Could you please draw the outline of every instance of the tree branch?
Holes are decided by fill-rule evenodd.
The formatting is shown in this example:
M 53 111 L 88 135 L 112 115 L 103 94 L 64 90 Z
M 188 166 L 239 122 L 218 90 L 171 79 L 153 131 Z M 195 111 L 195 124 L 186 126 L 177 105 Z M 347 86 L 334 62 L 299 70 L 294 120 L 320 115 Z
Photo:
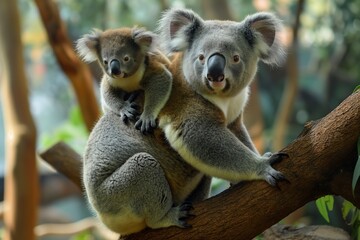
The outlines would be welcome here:
M 76 94 L 83 117 L 88 130 L 91 131 L 92 127 L 94 126 L 100 115 L 99 108 L 93 88 L 92 75 L 87 65 L 81 61 L 75 52 L 72 43 L 67 34 L 66 28 L 60 17 L 56 3 L 52 0 L 34 0 L 37 6 L 47 33 L 49 41 L 59 64 L 63 71 L 68 77 L 71 82 Z
M 289 53 L 286 66 L 288 73 L 288 78 L 286 82 L 285 87 L 276 118 L 274 126 L 274 131 L 273 144 L 272 149 L 278 149 L 284 146 L 285 137 L 287 130 L 288 123 L 293 109 L 298 90 L 298 81 L 299 77 L 298 60 L 298 31 L 300 27 L 300 19 L 304 4 L 304 0 L 298 0 L 295 22 L 293 27 L 292 42 Z
M 38 177 L 36 161 L 36 128 L 30 110 L 28 99 L 28 87 L 24 65 L 23 49 L 21 39 L 21 33 L 20 18 L 18 8 L 18 1 L 0 1 L 0 64 L 2 72 L 1 81 L 1 97 L 3 108 L 6 138 L 5 143 L 5 150 L 6 167 L 4 199 L 5 199 L 4 232 L 3 237 L 5 240 L 16 239 L 36 239 L 33 230 L 37 220 L 37 208 L 39 195 Z
M 62 142 L 59 142 L 44 152 L 39 155 L 44 160 L 59 172 L 65 176 L 74 183 L 81 189 L 83 189 L 82 181 L 81 180 L 82 160 L 81 156 L 77 153 L 70 147 L 66 144 Z
M 194 205 L 196 217 L 188 222 L 194 226 L 189 229 L 181 229 L 174 227 L 164 229 L 152 230 L 148 229 L 139 233 L 125 237 L 126 240 L 145 239 L 196 239 L 200 238 L 209 239 L 231 239 L 235 236 L 239 239 L 251 239 L 279 221 L 295 210 L 309 202 L 327 194 L 339 194 L 352 202 L 355 206 L 360 207 L 359 194 L 359 187 L 355 192 L 356 198 L 352 197 L 351 178 L 353 167 L 357 159 L 356 148 L 360 132 L 360 91 L 350 96 L 334 110 L 315 124 L 308 124 L 306 128 L 297 139 L 281 151 L 288 153 L 290 157 L 274 166 L 283 173 L 291 183 L 283 182 L 279 183 L 279 189 L 271 187 L 263 181 L 254 181 L 238 184 L 216 196 Z

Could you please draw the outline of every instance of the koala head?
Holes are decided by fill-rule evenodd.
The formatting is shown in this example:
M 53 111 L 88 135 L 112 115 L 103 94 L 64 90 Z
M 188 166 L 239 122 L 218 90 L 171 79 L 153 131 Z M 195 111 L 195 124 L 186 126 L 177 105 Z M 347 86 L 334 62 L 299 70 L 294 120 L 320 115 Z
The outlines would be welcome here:
M 154 34 L 143 29 L 135 28 L 119 28 L 121 29 L 108 30 L 103 32 L 99 30 L 95 30 L 91 33 L 85 35 L 77 41 L 76 46 L 78 52 L 85 62 L 89 62 L 98 61 L 104 72 L 112 79 L 122 78 L 126 78 L 133 75 L 145 61 L 145 55 L 151 49 L 153 42 Z
M 261 60 L 269 64 L 277 64 L 282 60 L 284 52 L 277 35 L 282 27 L 280 20 L 274 15 L 270 13 L 257 13 L 246 17 L 243 21 L 239 22 L 228 21 L 204 20 L 191 10 L 179 9 L 172 9 L 164 13 L 159 23 L 159 30 L 165 49 L 171 52 L 183 52 L 183 69 L 184 77 L 195 90 L 201 94 L 215 94 L 219 96 L 233 96 L 249 85 L 256 72 L 258 60 Z

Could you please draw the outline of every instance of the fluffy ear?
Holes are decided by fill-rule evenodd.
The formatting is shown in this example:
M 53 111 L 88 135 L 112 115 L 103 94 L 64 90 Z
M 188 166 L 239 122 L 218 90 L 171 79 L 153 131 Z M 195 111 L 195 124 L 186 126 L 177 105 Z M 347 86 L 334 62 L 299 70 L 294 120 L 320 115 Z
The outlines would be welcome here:
M 280 64 L 284 57 L 284 50 L 279 38 L 279 33 L 283 27 L 281 20 L 271 13 L 261 12 L 246 17 L 241 28 L 246 40 L 248 41 L 251 46 L 259 51 L 259 57 L 265 62 L 271 64 Z
M 132 31 L 132 37 L 136 43 L 140 46 L 143 51 L 143 52 L 152 51 L 156 44 L 156 35 L 153 33 L 149 31 L 147 31 L 143 28 L 133 28 Z
M 162 42 L 166 44 L 164 48 L 170 52 L 184 51 L 190 44 L 190 42 L 195 31 L 201 28 L 203 24 L 203 19 L 191 10 L 183 9 L 170 9 L 164 13 L 159 23 L 158 32 L 159 30 Z
M 94 29 L 90 34 L 86 34 L 81 38 L 77 40 L 76 45 L 76 49 L 78 53 L 82 58 L 85 62 L 92 62 L 97 60 L 97 49 L 99 45 L 100 37 L 102 33 L 103 32 L 97 29 Z

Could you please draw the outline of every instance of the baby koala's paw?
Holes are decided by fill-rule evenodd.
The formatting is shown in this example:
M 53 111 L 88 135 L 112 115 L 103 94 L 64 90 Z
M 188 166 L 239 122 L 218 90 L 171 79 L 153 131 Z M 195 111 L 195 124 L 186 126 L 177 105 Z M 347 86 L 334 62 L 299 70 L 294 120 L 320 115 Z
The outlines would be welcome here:
M 122 120 L 124 123 L 128 123 L 128 121 L 135 121 L 139 119 L 140 111 L 140 107 L 135 101 L 137 95 L 136 93 L 132 93 L 127 95 L 124 97 L 124 103 L 122 108 L 120 112 L 120 116 Z
M 149 116 L 144 116 L 143 113 L 140 117 L 140 119 L 135 123 L 135 127 L 136 129 L 141 131 L 144 134 L 149 134 L 153 133 L 153 130 L 157 127 L 157 123 L 156 118 Z

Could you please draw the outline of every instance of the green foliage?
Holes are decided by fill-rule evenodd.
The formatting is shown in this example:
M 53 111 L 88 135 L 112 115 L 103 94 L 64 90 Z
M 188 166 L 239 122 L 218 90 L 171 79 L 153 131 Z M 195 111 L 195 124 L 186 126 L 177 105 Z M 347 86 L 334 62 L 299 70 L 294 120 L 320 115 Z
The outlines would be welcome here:
M 78 234 L 77 234 L 70 239 L 72 240 L 92 240 L 95 238 L 92 235 L 91 231 L 89 230 L 87 230 L 82 232 Z
M 356 186 L 356 184 L 360 176 L 360 139 L 359 137 L 357 147 L 358 159 L 354 170 L 352 182 L 352 186 L 353 194 Z M 359 89 L 359 85 L 357 88 Z
M 332 195 L 329 195 L 322 197 L 316 200 L 316 205 L 320 213 L 327 222 L 329 223 L 330 221 L 328 213 L 328 211 L 332 211 L 334 206 L 334 198 Z
M 71 108 L 68 120 L 61 125 L 57 128 L 51 133 L 47 133 L 43 134 L 40 138 L 40 143 L 43 148 L 48 148 L 57 142 L 62 141 L 72 146 L 75 150 L 82 153 L 88 136 L 88 133 L 84 123 L 82 117 L 80 110 L 78 106 Z
M 355 88 L 354 93 L 360 90 L 360 85 L 359 85 Z
M 342 210 L 342 215 L 343 217 L 352 228 L 352 232 L 351 233 L 352 239 L 355 239 L 360 240 L 360 210 L 357 208 L 351 203 L 345 200 L 344 199 Z

